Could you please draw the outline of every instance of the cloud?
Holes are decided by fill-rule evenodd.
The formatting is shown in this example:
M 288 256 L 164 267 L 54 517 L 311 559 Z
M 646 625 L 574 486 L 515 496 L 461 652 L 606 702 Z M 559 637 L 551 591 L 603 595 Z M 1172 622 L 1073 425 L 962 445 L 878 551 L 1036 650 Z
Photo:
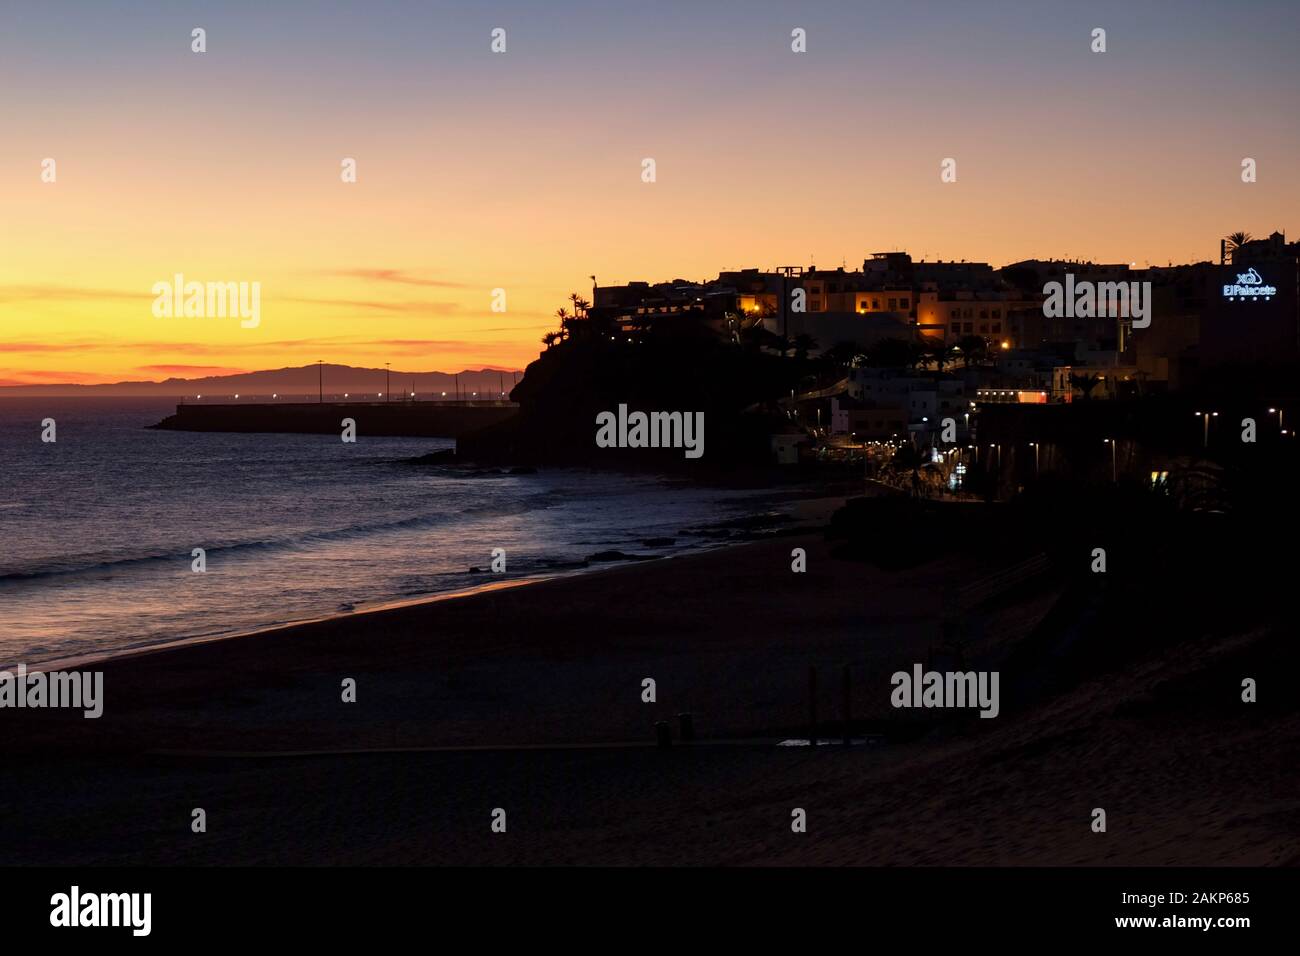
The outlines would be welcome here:
M 411 301 L 389 301 L 318 298 L 286 298 L 275 300 L 318 306 L 359 309 L 365 311 L 417 315 L 447 315 L 460 313 L 460 304 L 449 302 Z
M 53 353 L 73 351 L 82 351 L 89 347 L 98 347 L 93 343 L 89 343 L 83 340 L 79 342 L 57 343 L 13 342 L 0 342 L 0 353 L 9 352 L 40 353 Z
M 118 381 L 112 375 L 101 373 L 86 373 L 64 370 L 31 370 L 5 369 L 0 371 L 0 386 L 4 387 L 44 385 L 82 385 L 104 384 Z
M 223 343 L 143 341 L 139 342 L 108 339 L 83 339 L 62 343 L 16 342 L 0 342 L 0 352 L 30 353 L 109 352 L 162 353 L 173 355 L 204 356 L 246 352 L 267 353 L 315 348 L 363 350 L 392 348 L 429 350 L 451 348 L 481 348 L 485 350 L 513 347 L 515 343 L 483 343 L 462 339 L 376 339 L 353 336 L 326 336 L 309 338 L 272 340 L 252 339 Z
M 126 300 L 151 299 L 153 294 L 147 290 L 129 291 L 102 289 L 55 284 L 37 284 L 33 285 L 16 285 L 0 286 L 0 302 L 30 301 L 39 299 L 56 300 L 94 301 L 107 299 Z
M 336 277 L 364 279 L 369 281 L 386 282 L 408 285 L 442 288 L 464 288 L 469 287 L 464 283 L 442 280 L 421 278 L 410 274 L 407 270 L 386 268 L 362 268 L 360 269 L 324 270 L 316 274 Z
M 242 374 L 248 372 L 248 369 L 224 366 L 206 365 L 171 364 L 159 364 L 139 366 L 135 367 L 134 371 L 147 374 L 184 374 L 219 375 Z

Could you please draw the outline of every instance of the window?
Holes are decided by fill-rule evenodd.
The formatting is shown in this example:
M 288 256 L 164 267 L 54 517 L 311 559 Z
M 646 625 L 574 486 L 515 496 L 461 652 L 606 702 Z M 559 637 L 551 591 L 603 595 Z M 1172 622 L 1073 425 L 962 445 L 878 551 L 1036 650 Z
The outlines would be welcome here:
M 992 319 L 999 319 L 1002 317 L 1001 313 L 1001 309 L 993 309 L 992 312 Z
M 981 323 L 979 327 L 979 332 L 982 334 L 988 334 L 988 323 Z
M 964 333 L 973 333 L 973 323 L 967 321 L 964 325 Z
M 873 298 L 872 301 L 872 308 L 878 310 L 880 307 L 880 300 Z
M 979 312 L 979 319 L 988 319 L 988 309 L 981 309 Z
M 888 306 L 889 310 L 893 311 L 897 309 L 897 298 L 888 298 Z
M 952 332 L 957 333 L 961 332 L 961 322 L 953 322 L 951 325 Z
M 996 322 L 992 324 L 992 333 L 997 334 L 1001 332 L 1002 327 L 1000 322 Z
M 900 298 L 900 308 L 905 310 L 910 308 L 910 298 Z

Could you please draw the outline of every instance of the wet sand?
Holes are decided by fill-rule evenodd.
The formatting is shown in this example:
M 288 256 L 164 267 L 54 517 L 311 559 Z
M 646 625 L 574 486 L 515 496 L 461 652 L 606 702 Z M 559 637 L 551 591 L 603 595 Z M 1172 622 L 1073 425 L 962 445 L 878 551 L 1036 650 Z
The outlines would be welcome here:
M 926 658 L 938 640 L 942 588 L 989 571 L 959 557 L 896 573 L 834 558 L 819 535 L 785 538 L 115 660 L 104 664 L 105 716 L 97 721 L 53 712 L 5 712 L 6 785 L 0 793 L 0 853 L 6 863 L 821 864 L 1274 864 L 1294 862 L 1300 725 L 1294 710 L 1240 710 L 1229 685 L 1211 708 L 1152 688 L 1209 680 L 1233 661 L 1289 661 L 1294 652 L 1267 633 L 1184 647 L 1178 657 L 1021 702 L 1005 699 L 998 719 L 892 711 L 889 673 Z M 985 612 L 969 666 L 996 666 L 1042 620 L 1057 595 L 1049 581 Z M 807 733 L 810 666 L 817 666 L 817 709 L 827 736 L 838 735 L 846 663 L 855 731 L 877 742 L 858 746 L 777 747 L 778 740 Z M 690 711 L 700 740 L 656 749 L 653 724 Z M 1090 812 L 1099 805 L 1109 812 L 1108 833 L 1091 833 Z M 791 833 L 792 809 L 808 811 L 808 833 Z M 794 547 L 807 549 L 808 572 L 790 572 Z M 191 833 L 191 810 L 206 810 L 207 833 Z M 491 833 L 491 812 L 506 809 L 507 833 Z M 341 700 L 344 679 L 356 681 L 356 703 Z M 646 678 L 655 680 L 656 701 L 642 701 Z

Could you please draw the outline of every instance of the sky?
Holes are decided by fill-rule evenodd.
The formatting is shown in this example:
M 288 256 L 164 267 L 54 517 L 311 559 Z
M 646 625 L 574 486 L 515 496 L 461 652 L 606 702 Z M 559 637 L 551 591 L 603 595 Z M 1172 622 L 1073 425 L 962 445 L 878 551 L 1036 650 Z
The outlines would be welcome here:
M 1298 4 L 1291 2 L 925 2 L 587 2 L 121 3 L 0 0 L 0 385 L 160 378 L 328 362 L 409 369 L 524 368 L 570 293 L 638 279 L 711 278 L 724 268 L 856 265 L 877 250 L 1003 264 L 1037 256 L 1156 264 L 1212 260 L 1225 233 L 1300 230 Z M 260 282 L 260 322 L 248 329 L 235 317 L 155 317 L 153 285 L 180 273 L 188 282 Z M 1258 182 L 1241 182 L 1242 158 L 1256 159 Z M 791 52 L 792 29 L 807 31 L 807 53 Z M 206 30 L 207 53 L 191 52 L 193 28 Z M 1094 27 L 1106 29 L 1106 53 L 1090 51 Z M 493 28 L 506 30 L 506 53 L 490 51 Z M 356 159 L 357 182 L 341 181 L 343 159 Z M 943 159 L 956 160 L 956 182 L 941 182 Z M 655 182 L 642 182 L 642 159 L 655 159 Z M 44 159 L 55 159 L 56 181 L 42 182 Z M 493 311 L 493 289 L 505 289 L 505 312 Z

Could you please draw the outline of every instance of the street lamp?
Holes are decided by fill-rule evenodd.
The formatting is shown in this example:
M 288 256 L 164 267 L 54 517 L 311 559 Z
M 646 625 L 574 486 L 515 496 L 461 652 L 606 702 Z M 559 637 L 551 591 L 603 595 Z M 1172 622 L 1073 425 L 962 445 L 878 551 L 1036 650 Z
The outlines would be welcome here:
M 1035 458 L 1035 476 L 1039 476 L 1039 444 L 1036 442 L 1029 442 L 1030 446 L 1034 448 Z
M 1111 446 L 1112 456 L 1112 482 L 1117 484 L 1116 455 L 1116 442 L 1112 439 L 1108 438 L 1103 441 Z
M 1268 411 L 1271 414 L 1276 414 L 1278 417 L 1278 423 L 1280 431 L 1285 435 L 1284 422 L 1284 410 L 1280 408 L 1269 408 Z
M 1203 436 L 1203 447 L 1208 449 L 1208 432 L 1211 417 L 1218 417 L 1218 412 L 1198 412 L 1193 414 L 1203 418 L 1204 425 Z

